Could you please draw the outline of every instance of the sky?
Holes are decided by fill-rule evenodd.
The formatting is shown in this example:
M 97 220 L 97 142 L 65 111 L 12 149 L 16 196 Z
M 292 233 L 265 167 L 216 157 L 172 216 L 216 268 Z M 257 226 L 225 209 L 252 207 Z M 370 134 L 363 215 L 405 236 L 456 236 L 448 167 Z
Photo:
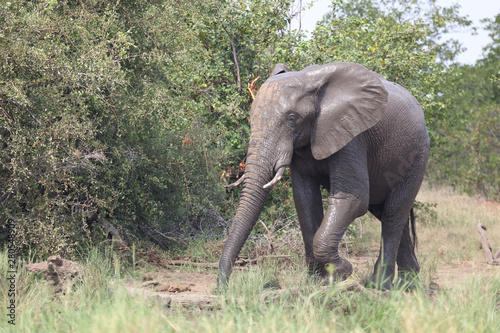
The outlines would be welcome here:
M 477 34 L 472 36 L 472 30 L 456 32 L 448 35 L 451 38 L 459 40 L 468 50 L 458 56 L 457 61 L 464 64 L 474 64 L 478 59 L 482 58 L 482 48 L 490 42 L 489 34 L 481 28 L 480 19 L 487 18 L 491 18 L 500 13 L 500 0 L 437 0 L 437 4 L 442 7 L 447 7 L 456 3 L 460 4 L 460 14 L 463 16 L 468 15 L 469 19 L 473 21 L 473 25 L 478 27 Z M 322 18 L 324 14 L 329 11 L 330 0 L 317 0 L 312 8 L 302 13 L 302 29 L 310 32 L 314 29 L 316 22 Z M 298 21 L 291 24 L 296 28 L 298 27 Z M 311 2 L 306 0 L 302 0 L 303 4 Z

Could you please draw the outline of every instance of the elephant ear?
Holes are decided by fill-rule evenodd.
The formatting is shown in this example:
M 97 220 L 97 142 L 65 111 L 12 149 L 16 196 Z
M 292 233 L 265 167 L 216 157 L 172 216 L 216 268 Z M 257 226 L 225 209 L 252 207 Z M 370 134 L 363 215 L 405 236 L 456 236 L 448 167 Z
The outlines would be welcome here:
M 324 159 L 338 151 L 351 141 L 357 135 L 375 125 L 381 118 L 386 108 L 388 93 L 377 75 L 361 65 L 352 63 L 333 63 L 304 70 L 305 80 L 308 84 L 308 90 L 311 92 L 315 91 L 318 97 L 318 115 L 313 125 L 311 137 L 311 149 L 314 158 L 318 160 Z
M 289 72 L 289 71 L 288 67 L 281 63 L 278 63 L 273 70 L 271 76 L 275 76 L 275 75 L 284 73 Z

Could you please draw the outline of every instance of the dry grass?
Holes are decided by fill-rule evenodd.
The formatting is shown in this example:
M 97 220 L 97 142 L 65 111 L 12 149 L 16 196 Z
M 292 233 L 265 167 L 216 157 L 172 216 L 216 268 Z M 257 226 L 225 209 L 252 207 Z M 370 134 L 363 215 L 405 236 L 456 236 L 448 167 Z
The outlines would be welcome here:
M 476 275 L 489 277 L 500 272 L 500 267 L 487 265 L 477 229 L 477 225 L 479 221 L 487 227 L 486 234 L 493 253 L 500 250 L 500 203 L 492 202 L 479 197 L 473 197 L 463 194 L 458 194 L 448 187 L 433 187 L 424 183 L 416 201 L 436 206 L 429 208 L 438 215 L 433 217 L 427 212 L 417 213 L 417 227 L 418 241 L 417 256 L 421 265 L 422 280 L 428 285 L 432 282 L 449 286 Z M 374 262 L 378 254 L 380 239 L 380 223 L 372 217 L 367 216 L 354 222 L 360 235 L 347 257 L 355 266 L 355 278 L 359 280 L 371 273 Z
M 422 271 L 444 283 L 451 283 L 455 280 L 461 281 L 470 276 L 477 274 L 489 276 L 499 271 L 498 267 L 487 265 L 476 227 L 479 221 L 488 228 L 486 232 L 489 243 L 494 252 L 500 250 L 500 204 L 492 202 L 479 198 L 455 193 L 451 188 L 431 188 L 425 184 L 417 197 L 418 201 L 437 204 L 436 208 L 437 218 L 434 222 L 419 226 L 419 247 L 418 254 L 423 264 Z

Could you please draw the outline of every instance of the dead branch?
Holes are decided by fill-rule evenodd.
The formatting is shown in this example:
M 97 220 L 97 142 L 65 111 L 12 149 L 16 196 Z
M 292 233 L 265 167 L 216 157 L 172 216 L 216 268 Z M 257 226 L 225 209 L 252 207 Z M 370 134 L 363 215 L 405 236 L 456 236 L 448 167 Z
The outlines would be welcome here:
M 235 265 L 239 265 L 243 266 L 249 264 L 255 264 L 260 261 L 268 259 L 282 259 L 291 260 L 291 256 L 289 255 L 268 255 L 264 256 L 259 256 L 258 258 L 252 259 L 245 259 L 243 258 L 235 262 Z
M 168 244 L 166 244 L 160 239 L 154 235 L 150 232 L 149 232 L 147 228 L 140 226 L 138 226 L 138 229 L 145 235 L 154 243 L 160 247 L 161 249 L 166 250 L 168 249 Z
M 177 244 L 183 247 L 187 246 L 187 244 L 184 240 L 172 237 L 158 231 L 159 230 L 154 229 L 155 232 L 160 235 L 164 238 Z
M 167 260 L 161 264 L 169 266 L 177 266 L 188 265 L 198 267 L 218 269 L 219 265 L 219 262 L 213 263 L 203 263 L 193 262 L 185 260 Z M 252 259 L 241 259 L 236 261 L 234 266 L 244 266 L 250 264 L 255 264 L 259 261 L 267 259 L 280 259 L 291 260 L 291 255 L 270 255 L 268 256 L 262 256 L 258 258 Z
M 218 263 L 205 263 L 193 262 L 185 260 L 168 260 L 164 262 L 165 265 L 170 266 L 180 266 L 187 265 L 197 267 L 208 268 L 212 268 L 217 269 L 218 267 Z
M 159 231 L 159 230 L 152 226 L 147 227 L 139 226 L 139 230 L 148 237 L 156 244 L 161 248 L 165 250 L 169 248 L 171 243 L 175 243 L 180 246 L 183 247 L 187 246 L 187 244 L 184 240 L 170 236 L 166 234 Z
M 254 89 L 255 91 L 256 89 L 255 85 L 256 81 L 261 77 L 259 76 L 255 78 L 247 85 L 247 88 L 249 91 L 252 97 L 252 100 L 256 100 L 255 99 Z
M 493 255 L 491 247 L 490 247 L 487 239 L 486 234 L 484 231 L 488 229 L 479 221 L 477 225 L 477 229 L 481 237 L 481 244 L 484 251 L 486 260 L 488 264 L 493 265 L 500 265 L 500 261 L 496 259 L 500 256 L 500 251 L 499 251 L 494 255 Z

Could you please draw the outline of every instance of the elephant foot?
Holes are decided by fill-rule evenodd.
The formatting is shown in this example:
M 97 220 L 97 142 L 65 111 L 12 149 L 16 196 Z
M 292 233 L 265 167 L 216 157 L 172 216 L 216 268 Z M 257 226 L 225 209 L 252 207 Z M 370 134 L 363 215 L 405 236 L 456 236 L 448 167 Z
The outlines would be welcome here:
M 387 276 L 384 274 L 378 274 L 374 273 L 368 280 L 365 285 L 368 288 L 376 289 L 380 290 L 385 291 L 389 290 L 393 288 L 393 283 L 392 285 L 393 277 L 391 276 Z
M 331 276 L 336 280 L 342 281 L 352 274 L 353 270 L 352 264 L 348 261 L 341 258 L 338 263 L 323 263 L 316 261 L 309 261 L 308 265 L 309 267 L 309 275 L 318 277 L 323 278 L 327 278 Z
M 319 262 L 314 259 L 307 259 L 308 271 L 308 275 L 311 277 L 323 277 L 327 275 L 324 264 Z
M 398 271 L 398 276 L 395 280 L 393 285 L 393 277 L 384 276 L 383 274 L 374 274 L 367 280 L 366 287 L 369 288 L 378 289 L 384 291 L 394 289 L 406 291 L 410 291 L 422 285 L 421 284 L 418 272 L 413 271 Z
M 394 284 L 395 287 L 400 290 L 410 291 L 415 289 L 421 286 L 421 283 L 420 278 L 418 272 L 412 271 L 398 271 L 398 276 Z
M 341 281 L 345 280 L 348 276 L 352 275 L 353 269 L 352 264 L 348 261 L 344 259 L 341 258 L 339 262 L 334 264 L 327 264 L 326 266 L 326 270 L 329 271 L 329 275 L 333 273 L 334 278 Z M 329 267 L 334 266 L 331 268 Z

